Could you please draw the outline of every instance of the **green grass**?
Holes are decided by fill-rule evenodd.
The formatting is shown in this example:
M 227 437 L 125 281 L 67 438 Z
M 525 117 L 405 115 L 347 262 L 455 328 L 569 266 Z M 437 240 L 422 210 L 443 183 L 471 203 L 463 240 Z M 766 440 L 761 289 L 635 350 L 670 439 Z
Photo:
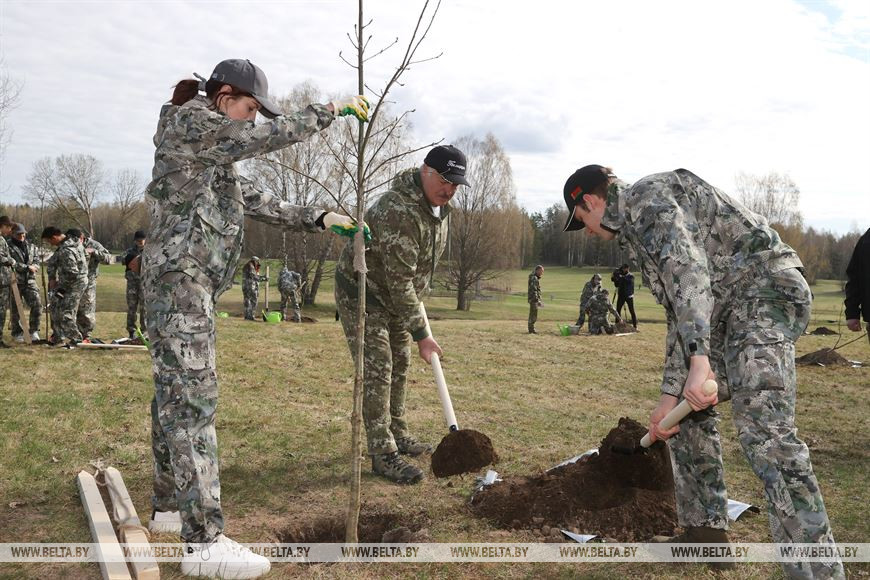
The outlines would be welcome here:
M 496 469 L 512 475 L 532 474 L 597 445 L 621 415 L 645 421 L 658 396 L 665 330 L 662 309 L 639 287 L 636 300 L 642 333 L 624 337 L 557 336 L 555 323 L 575 320 L 580 290 L 594 269 L 547 268 L 542 283 L 545 306 L 540 312 L 539 336 L 525 334 L 527 272 L 510 272 L 491 285 L 510 290 L 473 304 L 471 312 L 457 312 L 452 298 L 440 297 L 427 301 L 434 333 L 445 351 L 444 368 L 460 424 L 488 434 L 503 459 Z M 338 323 L 334 322 L 330 279 L 323 286 L 316 309 L 303 311 L 321 320 L 318 324 L 269 324 L 241 321 L 241 289 L 236 285 L 217 305 L 234 316 L 218 320 L 218 370 L 221 387 L 218 426 L 224 506 L 229 536 L 249 542 L 274 540 L 289 522 L 343 513 L 347 498 L 350 399 L 353 367 Z M 150 514 L 151 466 L 149 406 L 153 390 L 150 361 L 146 353 L 73 351 L 19 346 L 0 353 L 4 375 L 0 394 L 0 542 L 90 542 L 90 535 L 74 481 L 75 474 L 99 457 L 121 470 L 141 518 Z M 801 436 L 808 444 L 837 538 L 840 542 L 868 542 L 870 532 L 866 511 L 870 473 L 866 388 L 870 381 L 869 369 L 800 368 L 797 420 Z M 275 565 L 270 577 L 485 577 L 714 577 L 699 566 L 636 564 L 471 564 Z M 501 535 L 490 524 L 471 515 L 465 506 L 474 478 L 427 479 L 419 486 L 396 487 L 372 478 L 363 465 L 363 501 L 409 518 L 423 516 L 434 541 L 536 541 L 530 532 Z M 430 370 L 416 357 L 409 373 L 408 421 L 419 436 L 436 444 L 446 432 Z M 735 437 L 729 404 L 721 406 L 724 455 L 730 496 L 764 506 L 761 486 L 750 470 Z M 123 283 L 120 267 L 111 266 L 99 277 L 97 337 L 124 336 Z M 97 565 L 0 564 L 0 578 L 99 578 Z M 840 306 L 839 283 L 825 281 L 814 287 L 816 298 L 812 328 L 820 324 L 836 329 Z M 769 542 L 767 517 L 749 516 L 732 525 L 732 539 L 744 542 Z M 782 577 L 775 564 L 750 564 L 725 574 L 724 578 Z M 837 337 L 805 336 L 798 343 L 799 355 L 835 344 Z M 841 349 L 845 357 L 870 362 L 866 339 Z M 179 578 L 178 564 L 163 564 L 163 578 Z M 851 575 L 870 573 L 867 563 L 847 566 Z M 609 287 L 609 270 L 600 270 Z

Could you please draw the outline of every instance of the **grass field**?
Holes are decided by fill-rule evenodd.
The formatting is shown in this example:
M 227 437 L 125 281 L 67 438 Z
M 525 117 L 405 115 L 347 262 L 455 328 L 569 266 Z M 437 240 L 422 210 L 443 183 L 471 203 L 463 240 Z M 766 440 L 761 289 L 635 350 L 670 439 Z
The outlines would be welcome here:
M 641 333 L 623 337 L 558 336 L 555 325 L 576 320 L 578 293 L 594 269 L 547 268 L 542 283 L 545 306 L 540 312 L 539 335 L 526 334 L 526 271 L 510 272 L 492 286 L 511 290 L 474 303 L 470 312 L 456 312 L 454 300 L 441 296 L 426 302 L 434 333 L 445 351 L 444 368 L 460 424 L 489 434 L 503 460 L 496 468 L 505 474 L 532 474 L 597 445 L 622 415 L 645 421 L 658 396 L 665 329 L 662 312 L 645 289 L 638 289 L 636 301 Z M 347 496 L 352 364 L 338 323 L 334 322 L 330 279 L 319 294 L 319 306 L 303 312 L 320 320 L 318 324 L 269 324 L 241 321 L 241 289 L 236 285 L 218 304 L 233 317 L 218 320 L 218 367 L 221 389 L 218 417 L 222 490 L 228 535 L 243 542 L 274 541 L 289 524 L 321 515 L 342 515 Z M 0 384 L 0 542 L 91 542 L 73 477 L 98 457 L 120 469 L 142 519 L 150 513 L 151 466 L 149 406 L 153 389 L 147 353 L 71 351 L 18 345 L 0 353 L 4 379 Z M 808 445 L 838 541 L 870 542 L 870 520 L 867 516 L 870 442 L 866 397 L 870 368 L 799 368 L 798 427 Z M 434 541 L 537 541 L 529 531 L 502 533 L 466 509 L 474 477 L 438 480 L 430 475 L 420 486 L 396 487 L 371 477 L 364 464 L 362 494 L 368 509 L 382 509 L 407 520 L 424 521 Z M 438 564 L 310 565 L 275 564 L 270 577 L 488 577 L 505 578 L 558 577 L 714 577 L 706 568 L 694 565 L 610 564 Z M 430 371 L 416 358 L 409 375 L 408 418 L 417 435 L 436 444 L 446 431 Z M 724 456 L 730 497 L 764 506 L 762 489 L 747 465 L 735 437 L 729 404 L 721 405 Z M 124 337 L 123 279 L 119 266 L 109 266 L 99 280 L 97 337 Z M 0 564 L 1 578 L 99 578 L 94 564 Z M 817 284 L 812 327 L 823 325 L 836 330 L 842 306 L 839 282 Z M 744 542 L 769 542 L 767 517 L 747 516 L 731 526 L 732 539 Z M 776 564 L 750 564 L 720 576 L 724 578 L 781 578 Z M 836 344 L 838 337 L 804 336 L 798 343 L 798 355 Z M 839 350 L 845 357 L 870 363 L 866 338 Z M 163 564 L 163 578 L 179 578 L 178 564 Z M 849 575 L 870 575 L 870 565 L 848 565 Z M 859 335 L 847 332 L 841 343 Z M 601 270 L 607 287 L 610 271 Z

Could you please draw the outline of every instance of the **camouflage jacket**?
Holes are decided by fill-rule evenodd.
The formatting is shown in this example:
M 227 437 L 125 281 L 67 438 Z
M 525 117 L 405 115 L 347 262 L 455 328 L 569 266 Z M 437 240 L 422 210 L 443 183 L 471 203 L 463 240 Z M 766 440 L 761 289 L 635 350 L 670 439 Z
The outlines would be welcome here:
M 52 269 L 50 273 L 56 276 L 58 283 L 58 287 L 67 290 L 84 288 L 88 281 L 88 271 L 87 260 L 84 249 L 79 240 L 71 238 L 66 238 L 61 243 L 52 258 Z
M 39 250 L 35 245 L 27 242 L 25 238 L 24 247 L 18 245 L 17 240 L 8 240 L 8 252 L 15 262 L 13 268 L 16 274 L 18 284 L 24 286 L 30 281 L 35 281 L 37 274 L 30 271 L 29 266 L 40 264 L 40 255 Z
M 259 274 L 259 270 L 249 261 L 243 266 L 242 273 L 243 282 L 252 286 L 257 287 L 260 282 L 265 282 L 268 278 L 264 275 Z
M 370 306 L 382 308 L 403 322 L 415 341 L 422 340 L 430 335 L 421 307 L 421 300 L 428 292 L 437 263 L 447 243 L 449 204 L 440 208 L 440 216 L 436 216 L 424 196 L 418 167 L 400 172 L 393 180 L 390 188 L 366 213 L 365 221 L 371 229 L 372 239 L 366 258 L 368 268 L 366 298 Z M 356 275 L 353 269 L 353 243 L 350 239 L 340 255 L 336 271 L 336 284 L 339 290 L 351 296 L 357 295 Z
M 593 293 L 587 304 L 591 316 L 605 316 L 609 313 L 618 318 L 618 314 L 611 303 L 609 293 L 606 289 L 602 289 Z
M 676 396 L 681 394 L 687 372 L 689 355 L 710 355 L 710 330 L 719 324 L 722 314 L 735 300 L 735 291 L 739 281 L 750 281 L 759 276 L 802 265 L 795 251 L 781 240 L 777 232 L 767 225 L 766 220 L 686 169 L 646 176 L 630 186 L 618 181 L 609 190 L 602 226 L 619 234 L 623 249 L 630 249 L 640 262 L 643 280 L 659 303 L 665 307 L 668 321 L 667 354 L 662 392 Z
M 85 250 L 92 248 L 94 251 L 90 254 L 86 253 L 88 260 L 88 276 L 89 280 L 94 280 L 99 274 L 99 265 L 102 263 L 109 264 L 112 256 L 112 255 L 102 244 L 91 238 L 87 238 L 84 243 Z
M 238 174 L 234 163 L 302 141 L 330 124 L 334 117 L 324 106 L 310 105 L 305 110 L 276 118 L 259 126 L 249 121 L 234 121 L 221 113 L 210 110 L 208 99 L 199 96 L 180 106 L 168 104 L 162 108 L 154 143 L 156 147 L 153 178 L 146 190 L 151 219 L 149 242 L 144 250 L 142 275 L 152 281 L 168 271 L 185 272 L 218 296 L 232 283 L 242 244 L 245 215 L 257 220 L 295 230 L 322 231 L 314 222 L 323 211 L 317 208 L 291 205 L 270 194 L 257 190 L 251 182 Z
M 15 261 L 11 256 L 8 244 L 6 238 L 0 234 L 0 286 L 4 287 L 11 285 L 11 268 L 15 265 Z M 5 308 L 5 305 L 1 306 Z
M 533 303 L 537 304 L 541 302 L 541 295 L 540 278 L 533 272 L 529 275 L 528 282 L 527 299 L 530 304 Z
M 598 292 L 600 288 L 600 281 L 590 280 L 585 285 L 581 293 L 580 300 L 580 307 L 584 309 L 588 307 L 590 300 L 596 292 Z
M 301 285 L 302 281 L 301 274 L 283 267 L 279 275 L 278 284 L 279 291 L 283 294 L 288 294 L 297 291 Z

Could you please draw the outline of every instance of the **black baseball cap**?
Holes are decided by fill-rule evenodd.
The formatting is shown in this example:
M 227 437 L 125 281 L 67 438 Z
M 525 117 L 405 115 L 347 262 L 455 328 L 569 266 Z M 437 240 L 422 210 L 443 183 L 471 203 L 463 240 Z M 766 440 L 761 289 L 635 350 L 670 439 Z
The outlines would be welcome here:
M 146 235 L 144 231 L 140 230 L 138 230 L 134 232 L 134 241 L 142 239 L 146 239 Z
M 589 193 L 612 177 L 616 177 L 604 166 L 594 164 L 583 167 L 574 172 L 565 183 L 563 191 L 565 202 L 569 212 L 569 217 L 562 232 L 579 230 L 585 227 L 584 223 L 574 217 L 574 210 L 584 194 Z
M 210 76 L 210 80 L 231 85 L 242 91 L 250 94 L 261 106 L 260 113 L 270 119 L 282 114 L 281 108 L 268 97 L 268 82 L 264 72 L 258 67 L 246 59 L 229 59 L 218 63 Z
M 434 169 L 445 179 L 455 184 L 470 186 L 470 184 L 465 178 L 467 164 L 465 155 L 457 148 L 451 145 L 440 145 L 435 147 L 429 152 L 424 160 L 425 164 Z

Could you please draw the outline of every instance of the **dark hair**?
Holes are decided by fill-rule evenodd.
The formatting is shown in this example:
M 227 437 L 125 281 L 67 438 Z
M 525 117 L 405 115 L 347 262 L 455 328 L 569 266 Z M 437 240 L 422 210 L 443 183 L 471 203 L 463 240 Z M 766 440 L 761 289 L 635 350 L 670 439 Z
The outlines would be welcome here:
M 53 237 L 61 235 L 62 233 L 57 227 L 49 226 L 44 228 L 41 235 L 41 239 L 49 239 Z
M 142 239 L 146 239 L 146 235 L 144 231 L 140 230 L 138 230 L 134 232 L 134 241 Z
M 582 193 L 587 194 L 595 195 L 603 199 L 607 200 L 607 191 L 612 181 L 612 177 L 608 177 L 591 190 Z M 585 211 L 590 211 L 582 197 L 576 203 Z M 609 167 L 602 167 L 600 171 L 606 175 L 613 174 L 613 169 Z
M 70 228 L 65 232 L 65 236 L 69 238 L 71 238 L 80 239 L 82 235 L 82 231 L 80 229 L 74 228 Z
M 208 80 L 205 86 L 206 97 L 212 102 L 212 109 L 218 109 L 220 100 L 226 97 L 237 97 L 244 96 L 253 97 L 250 93 L 245 92 L 232 85 L 215 80 Z M 199 92 L 200 81 L 193 79 L 185 79 L 180 81 L 175 85 L 171 100 L 171 104 L 178 106 L 182 105 L 197 96 Z M 224 85 L 229 86 L 231 90 L 227 93 L 218 94 Z

